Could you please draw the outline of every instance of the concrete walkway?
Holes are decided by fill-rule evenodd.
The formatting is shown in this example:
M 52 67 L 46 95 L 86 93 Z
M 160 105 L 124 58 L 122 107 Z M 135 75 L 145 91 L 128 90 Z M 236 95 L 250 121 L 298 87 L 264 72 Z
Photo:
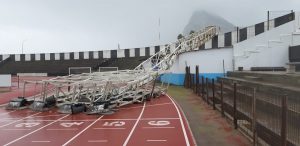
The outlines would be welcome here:
M 220 112 L 212 109 L 212 107 L 207 105 L 202 99 L 202 98 L 193 93 L 192 90 L 186 89 L 182 87 L 176 86 L 170 86 L 169 89 L 168 94 L 172 96 L 180 106 L 183 110 L 189 122 L 192 131 L 196 141 L 197 145 L 202 146 L 248 146 L 252 145 L 250 141 L 238 131 L 234 129 L 231 123 L 221 116 Z

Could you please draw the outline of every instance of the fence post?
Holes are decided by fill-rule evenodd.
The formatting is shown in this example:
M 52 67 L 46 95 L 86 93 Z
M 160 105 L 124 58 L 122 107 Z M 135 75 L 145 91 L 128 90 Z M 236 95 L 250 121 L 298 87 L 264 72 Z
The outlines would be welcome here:
M 187 88 L 187 79 L 188 75 L 187 77 L 188 73 L 188 67 L 186 65 L 185 70 L 185 74 L 184 87 Z
M 201 89 L 201 95 L 203 99 L 204 97 L 204 84 L 205 86 L 204 81 L 204 76 L 201 77 L 202 82 Z
M 253 88 L 253 92 L 252 107 L 252 124 L 253 140 L 253 146 L 256 146 L 257 137 L 256 128 L 256 88 Z
M 221 81 L 221 112 L 223 117 L 225 117 L 224 108 L 223 94 L 223 78 Z
M 206 99 L 208 106 L 209 104 L 209 90 L 208 87 L 209 89 L 208 84 L 208 78 L 206 78 Z
M 286 142 L 287 137 L 286 133 L 286 129 L 287 117 L 286 118 L 287 112 L 287 95 L 284 95 L 282 98 L 282 102 L 281 100 L 282 106 L 282 115 L 281 130 L 281 134 L 282 142 L 281 146 L 286 146 L 287 143 Z
M 188 66 L 188 88 L 192 87 L 191 86 L 191 77 L 190 66 Z
M 196 92 L 197 96 L 199 92 L 199 67 L 200 66 L 196 65 Z
M 20 79 L 19 75 L 17 75 L 18 85 L 18 90 L 19 88 L 19 82 L 20 84 L 19 79 Z
M 213 109 L 215 110 L 216 109 L 215 104 L 215 86 L 214 79 L 212 79 L 212 90 L 213 98 L 212 96 L 213 104 Z
M 233 114 L 234 122 L 234 128 L 237 129 L 238 128 L 237 121 L 237 117 L 236 104 L 236 100 L 237 96 L 236 98 L 237 89 L 237 85 L 238 84 L 234 83 L 234 97 L 233 101 L 234 99 L 233 106 L 233 112 L 234 116 Z
M 190 74 L 190 89 L 193 89 L 193 74 Z

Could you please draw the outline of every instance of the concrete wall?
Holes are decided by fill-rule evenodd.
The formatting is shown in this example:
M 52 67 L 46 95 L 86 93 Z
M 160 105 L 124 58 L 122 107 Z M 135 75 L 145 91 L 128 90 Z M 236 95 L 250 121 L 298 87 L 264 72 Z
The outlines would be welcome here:
M 292 21 L 285 24 L 272 29 L 269 31 L 260 34 L 256 36 L 239 43 L 234 44 L 234 61 L 235 71 L 238 67 L 242 67 L 246 70 L 250 70 L 251 67 L 285 67 L 287 62 L 289 62 L 288 57 L 288 50 L 289 46 L 300 45 L 300 33 L 297 33 L 298 29 L 295 30 L 297 27 L 298 20 Z
M 44 60 L 48 61 L 57 60 L 80 60 L 82 59 L 87 60 L 91 59 L 108 58 L 106 59 L 113 58 L 118 58 L 133 57 L 137 57 L 149 55 L 153 55 L 157 52 L 166 48 L 162 45 L 160 46 L 147 47 L 139 48 L 123 49 L 113 50 L 93 51 L 77 52 L 73 52 L 55 53 L 51 53 L 31 54 L 7 54 L 1 55 L 0 53 L 0 61 L 4 60 L 10 57 L 15 61 L 17 62 L 22 61 L 41 61 L 41 56 L 45 56 Z M 146 54 L 146 48 L 150 49 L 148 54 Z M 73 54 L 73 56 L 71 59 L 71 54 Z M 24 59 L 22 59 L 22 56 L 24 56 Z M 125 54 L 128 53 L 128 55 Z
M 233 49 L 231 48 L 224 48 L 220 49 L 217 49 L 201 50 L 193 52 L 189 52 L 182 54 L 180 54 L 176 61 L 173 65 L 170 70 L 170 73 L 164 74 L 166 75 L 161 76 L 161 80 L 164 82 L 168 82 L 172 84 L 179 85 L 183 85 L 185 73 L 185 67 L 189 65 L 191 69 L 191 73 L 195 73 L 195 66 L 199 64 L 199 75 L 204 76 L 210 78 L 214 78 L 225 75 L 224 74 L 223 67 L 223 59 L 224 61 L 225 73 L 228 71 L 232 71 L 233 67 L 232 63 Z
M 0 87 L 11 87 L 11 75 L 9 74 L 4 74 L 0 75 Z

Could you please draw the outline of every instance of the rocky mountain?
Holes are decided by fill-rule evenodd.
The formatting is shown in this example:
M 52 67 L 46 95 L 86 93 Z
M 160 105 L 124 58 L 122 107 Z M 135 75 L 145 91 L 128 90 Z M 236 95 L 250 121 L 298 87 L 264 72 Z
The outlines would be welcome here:
M 183 33 L 185 35 L 189 33 L 192 30 L 198 31 L 199 30 L 206 27 L 207 26 L 212 25 L 220 27 L 222 33 L 223 32 L 227 32 L 231 31 L 235 29 L 235 26 L 223 18 L 219 16 L 209 13 L 205 11 L 197 11 L 193 13 L 189 21 L 189 22 L 185 27 Z

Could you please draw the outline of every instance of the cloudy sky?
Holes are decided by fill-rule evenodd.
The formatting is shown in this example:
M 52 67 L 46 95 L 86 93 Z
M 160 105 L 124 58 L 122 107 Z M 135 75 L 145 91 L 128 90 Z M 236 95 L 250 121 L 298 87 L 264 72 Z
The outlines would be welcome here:
M 175 41 L 178 34 L 182 32 L 189 19 L 194 11 L 204 10 L 221 16 L 237 26 L 245 26 L 254 24 L 266 20 L 266 11 L 293 10 L 300 11 L 300 0 L 0 0 L 0 54 L 13 53 L 22 53 L 22 43 L 24 47 L 24 53 L 82 51 L 95 50 L 116 49 L 119 43 L 121 48 L 129 48 L 156 45 Z M 282 14 L 277 12 L 272 12 L 271 15 L 274 16 Z M 159 27 L 158 23 L 159 17 L 161 22 Z M 158 35 L 159 31 L 161 35 L 160 41 Z

